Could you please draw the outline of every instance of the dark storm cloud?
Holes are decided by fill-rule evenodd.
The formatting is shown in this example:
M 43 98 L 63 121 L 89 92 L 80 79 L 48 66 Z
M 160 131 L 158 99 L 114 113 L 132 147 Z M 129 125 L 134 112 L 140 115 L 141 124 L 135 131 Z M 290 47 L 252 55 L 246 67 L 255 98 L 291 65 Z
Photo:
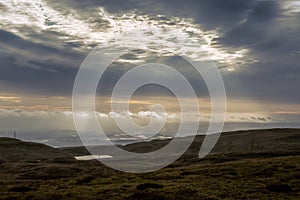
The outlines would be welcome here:
M 57 40 L 52 41 L 43 37 L 44 33 L 36 34 L 29 34 L 30 37 L 31 35 L 31 39 L 29 40 L 24 39 L 10 32 L 5 31 L 0 29 L 0 42 L 2 47 L 1 49 L 2 53 L 5 53 L 5 49 L 10 48 L 12 48 L 16 50 L 23 50 L 23 51 L 32 53 L 33 57 L 36 57 L 36 55 L 41 55 L 45 57 L 49 57 L 53 55 L 56 56 L 61 55 L 64 57 L 66 56 L 70 58 L 74 59 L 74 54 L 76 58 L 76 53 L 78 54 L 77 52 L 73 51 L 73 47 L 76 47 L 76 43 L 74 44 L 59 42 L 61 41 Z M 45 41 L 42 43 L 38 43 L 34 42 L 38 39 L 43 40 Z M 55 37 L 56 37 L 60 36 L 58 34 L 54 33 Z M 22 31 L 28 32 L 28 30 L 26 29 Z M 7 53 L 11 53 L 9 52 L 7 51 Z M 15 52 L 10 52 L 13 53 Z
M 229 47 L 244 47 L 250 50 L 250 54 L 260 62 L 251 64 L 239 72 L 224 76 L 228 94 L 234 96 L 251 97 L 256 99 L 275 102 L 279 102 L 300 103 L 300 95 L 296 86 L 300 84 L 300 69 L 299 65 L 300 61 L 300 55 L 296 53 L 300 50 L 300 27 L 299 23 L 300 19 L 300 13 L 296 13 L 292 16 L 285 13 L 281 6 L 289 1 L 282 2 L 273 0 L 269 1 L 235 1 L 230 1 L 194 1 L 190 1 L 190 5 L 185 5 L 183 1 L 177 1 L 171 4 L 169 10 L 177 9 L 182 16 L 191 17 L 198 23 L 212 29 L 219 28 L 221 35 L 217 42 Z
M 268 26 L 272 26 L 275 22 L 274 22 L 278 16 L 280 12 L 277 2 L 273 1 L 261 1 L 253 6 L 251 10 L 248 10 L 247 14 L 244 17 L 243 21 L 239 24 L 233 27 L 226 32 L 221 39 L 223 43 L 227 44 L 236 45 L 249 45 L 251 46 L 256 44 L 260 40 L 265 40 L 271 34 L 264 34 L 269 32 Z
M 149 52 L 141 51 L 142 52 L 133 51 L 129 53 L 121 56 L 120 59 L 136 60 L 140 56 L 146 54 L 141 63 L 138 63 L 141 65 L 149 63 L 157 63 L 169 66 L 171 66 L 184 76 L 189 81 L 195 92 L 199 97 L 208 97 L 209 95 L 208 90 L 203 79 L 196 70 L 190 63 L 179 56 L 158 56 Z M 99 83 L 98 92 L 100 94 L 111 94 L 116 84 L 121 77 L 128 71 L 136 66 L 136 63 L 117 62 L 120 60 L 117 60 L 108 67 L 106 71 L 103 75 Z M 174 96 L 171 92 L 165 88 L 154 84 L 150 84 L 143 88 L 142 92 L 140 94 L 144 96 L 148 95 L 151 96 Z M 173 82 L 172 87 L 177 88 L 181 88 L 182 86 L 173 81 L 175 77 L 169 76 L 162 77 L 170 83 Z M 143 79 L 144 76 L 146 79 L 154 75 L 146 72 L 142 74 L 137 78 Z
M 92 10 L 100 6 L 103 7 L 110 12 L 118 14 L 126 13 L 130 11 L 137 11 L 140 13 L 148 14 L 154 16 L 156 16 L 160 14 L 169 17 L 177 16 L 178 17 L 192 18 L 197 22 L 213 29 L 217 27 L 233 26 L 246 16 L 248 11 L 260 0 L 250 0 L 246 1 L 236 0 L 209 0 L 211 1 L 203 0 L 188 0 L 184 1 L 178 0 L 162 0 L 164 1 L 156 0 L 143 1 L 137 0 L 116 0 L 110 1 L 100 0 L 88 0 L 84 1 L 76 0 L 68 0 L 60 2 L 55 2 L 48 0 L 48 3 L 57 7 L 71 7 L 81 13 L 87 10 Z
M 289 16 L 281 6 L 289 1 L 269 0 L 208 0 L 165 0 L 161 1 L 155 0 L 142 1 L 138 0 L 115 0 L 111 1 L 101 0 L 72 0 L 58 1 L 46 0 L 49 4 L 64 15 L 74 12 L 81 19 L 91 24 L 95 29 L 102 30 L 109 27 L 109 23 L 99 17 L 98 6 L 103 7 L 109 12 L 120 14 L 134 11 L 138 13 L 149 15 L 156 19 L 159 13 L 167 17 L 183 17 L 192 19 L 206 29 L 211 30 L 217 30 L 221 36 L 215 41 L 217 45 L 223 45 L 230 47 L 246 48 L 250 50 L 250 55 L 260 61 L 241 68 L 240 72 L 224 75 L 225 84 L 230 95 L 237 96 L 253 97 L 260 100 L 298 103 L 300 99 L 298 89 L 300 73 L 299 65 L 300 61 L 300 36 L 300 13 L 295 13 Z M 73 50 L 83 44 L 70 42 L 66 43 L 57 39 L 60 33 L 44 32 L 40 34 L 33 31 L 28 35 L 33 39 L 26 40 L 3 30 L 0 33 L 1 45 L 1 72 L 0 79 L 26 87 L 27 84 L 53 91 L 61 90 L 70 91 L 71 84 L 74 79 L 76 70 L 71 67 L 78 67 L 84 56 L 88 52 L 80 52 Z M 46 82 L 36 85 L 36 82 L 42 81 Z M 112 77 L 118 72 L 111 72 Z M 28 53 L 23 55 L 22 50 Z
M 249 65 L 246 70 L 242 70 L 239 74 L 233 74 L 226 78 L 228 84 L 234 84 L 231 77 L 238 76 L 243 88 L 248 91 L 248 95 L 260 100 L 277 102 L 300 103 L 300 95 L 296 86 L 300 84 L 300 69 L 299 65 L 300 61 L 300 57 L 297 53 L 300 48 L 300 28 L 299 23 L 300 17 L 299 13 L 292 16 L 286 15 L 279 7 L 278 2 L 263 1 L 257 4 L 245 22 L 225 33 L 219 42 L 231 46 L 243 46 L 249 48 L 252 55 L 260 62 Z
M 62 43 L 58 41 L 52 44 L 49 40 L 43 43 L 37 43 L 32 40 L 27 40 L 4 30 L 0 30 L 0 51 L 1 53 L 0 58 L 1 62 L 0 73 L 1 90 L 6 92 L 31 93 L 53 94 L 60 95 L 71 91 L 75 75 L 80 62 L 81 62 L 84 57 L 82 53 L 72 50 L 75 44 Z

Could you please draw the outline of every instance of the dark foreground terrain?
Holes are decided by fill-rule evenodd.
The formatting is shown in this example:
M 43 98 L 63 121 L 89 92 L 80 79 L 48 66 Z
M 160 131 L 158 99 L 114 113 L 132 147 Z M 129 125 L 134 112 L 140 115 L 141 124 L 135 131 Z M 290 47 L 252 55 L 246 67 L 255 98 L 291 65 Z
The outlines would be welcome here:
M 76 161 L 72 155 L 85 155 L 86 151 L 82 148 L 71 148 L 55 149 L 44 145 L 5 138 L 0 138 L 0 199 L 129 199 L 242 199 L 300 199 L 300 130 L 294 129 L 275 129 L 273 130 L 241 131 L 222 134 L 220 139 L 213 152 L 206 159 L 198 160 L 197 155 L 203 137 L 197 137 L 188 152 L 172 165 L 159 171 L 143 174 L 130 174 L 116 171 L 102 165 L 97 160 L 85 161 Z M 152 142 L 133 144 L 122 147 L 128 150 L 138 152 L 152 151 L 168 143 L 168 141 L 152 141 Z

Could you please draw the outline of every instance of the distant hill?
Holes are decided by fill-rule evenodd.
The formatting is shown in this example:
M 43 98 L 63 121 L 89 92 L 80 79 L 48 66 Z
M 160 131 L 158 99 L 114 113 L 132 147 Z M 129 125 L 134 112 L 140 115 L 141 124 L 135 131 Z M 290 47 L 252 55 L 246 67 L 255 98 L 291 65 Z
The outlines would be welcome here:
M 262 153 L 266 152 L 270 153 L 281 152 L 300 152 L 300 129 L 270 129 L 266 130 L 255 130 L 239 131 L 222 133 L 216 145 L 210 154 L 220 154 L 237 153 L 241 154 L 250 153 Z M 0 163 L 7 162 L 30 162 L 47 161 L 66 162 L 69 160 L 74 160 L 74 156 L 88 155 L 90 153 L 83 147 L 52 148 L 46 145 L 33 142 L 25 142 L 17 139 L 9 138 L 0 138 Z M 154 151 L 159 149 L 166 145 L 170 142 L 170 138 L 166 140 L 154 140 L 147 142 L 142 142 L 125 145 L 119 147 L 128 151 L 141 153 Z M 185 154 L 187 156 L 197 156 L 204 138 L 203 134 L 194 138 L 194 141 Z M 99 149 L 99 152 L 105 148 L 107 153 L 110 146 L 96 146 L 95 149 Z M 180 140 L 187 140 L 186 136 Z
M 217 143 L 211 153 L 219 153 L 240 152 L 238 153 L 247 152 L 252 152 L 275 151 L 291 151 L 300 150 L 300 129 L 269 129 L 265 130 L 251 130 L 228 132 L 222 133 Z M 142 153 L 156 150 L 166 145 L 170 142 L 170 139 L 166 140 L 155 140 L 148 142 L 136 143 L 127 145 L 123 148 L 129 151 L 138 152 Z M 188 153 L 194 153 L 198 154 L 200 148 L 204 138 L 203 134 L 195 137 L 193 144 L 189 147 Z M 187 137 L 181 139 L 186 141 Z
M 281 152 L 300 151 L 300 129 L 267 129 L 265 130 L 249 130 L 229 132 L 222 133 L 217 143 L 211 153 L 245 153 L 250 152 L 254 153 L 263 152 Z M 154 140 L 147 142 L 141 142 L 130 144 L 120 147 L 128 151 L 141 153 L 154 151 L 159 149 L 166 145 L 172 140 L 167 139 L 165 140 Z M 203 141 L 204 137 L 203 135 L 199 135 L 194 138 L 194 141 L 186 153 L 190 155 L 198 155 L 199 150 Z M 90 154 L 84 147 L 72 147 L 68 148 L 60 148 L 63 150 L 77 156 Z M 92 147 L 100 150 L 104 148 L 110 148 L 108 147 Z M 185 140 L 188 138 L 186 137 L 180 139 Z
M 16 139 L 11 138 L 7 138 L 3 137 L 5 138 L 0 138 L 0 163 L 11 162 L 34 162 L 50 160 L 54 161 L 59 159 L 64 161 L 69 160 L 74 160 L 73 156 L 70 154 L 66 152 L 64 152 L 58 149 L 50 147 L 46 145 L 32 142 L 26 142 Z

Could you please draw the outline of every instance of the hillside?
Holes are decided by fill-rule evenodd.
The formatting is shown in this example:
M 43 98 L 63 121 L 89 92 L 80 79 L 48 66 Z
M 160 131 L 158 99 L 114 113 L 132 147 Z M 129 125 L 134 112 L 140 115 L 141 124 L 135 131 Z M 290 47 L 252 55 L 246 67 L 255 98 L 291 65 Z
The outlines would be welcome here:
M 74 160 L 73 156 L 71 154 L 67 153 L 55 148 L 50 147 L 46 145 L 32 142 L 25 142 L 17 139 L 9 138 L 0 138 L 0 162 L 12 162 L 10 163 L 18 162 L 30 162 L 47 161 L 70 160 Z
M 268 129 L 266 130 L 251 130 L 228 132 L 222 133 L 217 143 L 211 153 L 211 154 L 228 153 L 248 153 L 271 152 L 283 152 L 300 151 L 300 129 Z M 119 147 L 128 151 L 141 153 L 154 151 L 159 149 L 166 145 L 170 142 L 170 138 L 165 140 L 154 140 L 147 142 L 142 142 L 125 145 Z M 200 135 L 195 137 L 194 141 L 186 153 L 186 155 L 198 155 L 199 150 L 203 141 L 204 136 Z M 66 148 L 61 148 L 62 150 L 77 156 L 90 154 L 84 147 L 68 147 Z M 109 147 L 98 146 L 100 147 L 91 147 L 97 149 L 101 152 L 101 149 L 109 149 Z M 181 138 L 182 141 L 188 138 Z
M 73 148 L 64 148 L 65 154 L 60 150 L 40 144 L 24 142 L 14 139 L 2 138 L 0 144 L 0 155 L 7 161 L 0 163 L 0 199 L 94 199 L 137 200 L 142 199 L 149 200 L 202 199 L 210 200 L 233 199 L 300 199 L 300 162 L 299 139 L 300 131 L 296 129 L 275 129 L 267 130 L 240 131 L 222 134 L 220 139 L 213 152 L 207 157 L 201 160 L 196 157 L 203 137 L 198 135 L 188 152 L 172 165 L 154 172 L 142 174 L 132 174 L 116 171 L 105 166 L 96 160 L 84 161 L 75 161 L 68 153 L 79 154 L 87 153 L 83 147 Z M 127 145 L 123 147 L 132 151 L 141 152 L 152 150 L 168 143 L 168 141 L 155 140 L 150 142 Z M 45 163 L 36 161 L 41 158 L 45 159 Z

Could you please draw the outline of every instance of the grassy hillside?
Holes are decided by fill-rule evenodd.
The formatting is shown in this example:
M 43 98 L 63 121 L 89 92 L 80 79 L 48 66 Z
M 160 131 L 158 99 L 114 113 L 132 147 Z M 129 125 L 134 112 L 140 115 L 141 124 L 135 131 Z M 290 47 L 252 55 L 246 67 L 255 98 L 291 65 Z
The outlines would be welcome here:
M 213 153 L 204 159 L 200 160 L 196 156 L 202 139 L 201 135 L 197 138 L 187 153 L 180 159 L 171 165 L 155 172 L 140 174 L 132 174 L 115 171 L 94 160 L 88 161 L 81 161 L 69 160 L 65 162 L 59 162 L 48 160 L 44 162 L 7 162 L 0 164 L 0 199 L 113 199 L 134 200 L 143 199 L 147 200 L 180 199 L 285 199 L 300 199 L 300 171 L 299 130 L 285 129 L 270 130 L 242 131 L 223 134 Z M 128 145 L 124 147 L 137 152 L 153 150 L 159 146 L 165 144 L 169 141 L 153 141 L 148 143 Z M 84 148 L 67 148 L 68 152 L 79 154 L 83 152 Z M 1 147 L 1 154 L 5 153 L 4 148 Z M 32 152 L 26 146 L 27 152 Z M 18 144 L 14 143 L 15 149 Z
M 9 163 L 1 164 L 0 183 L 0 199 L 125 199 L 129 200 L 146 199 L 223 199 L 299 199 L 300 195 L 300 155 L 295 156 L 288 156 L 268 158 L 259 158 L 241 159 L 233 161 L 225 161 L 209 164 L 201 163 L 179 164 L 173 165 L 155 172 L 143 174 L 130 174 L 115 171 L 103 166 L 95 161 L 76 162 L 67 164 L 47 163 L 37 163 L 31 164 L 25 163 L 15 164 Z
M 50 147 L 46 145 L 32 142 L 25 142 L 17 139 L 7 138 L 0 138 L 0 163 L 7 162 L 35 162 L 49 160 L 74 160 L 73 156 L 70 154 L 66 152 L 64 152 L 58 149 Z
M 236 152 L 240 153 L 251 152 L 273 152 L 300 151 L 300 129 L 270 129 L 266 130 L 255 130 L 239 131 L 222 133 L 217 143 L 212 152 L 213 153 L 223 153 Z M 170 142 L 170 138 L 166 140 L 155 140 L 148 142 L 142 142 L 138 143 L 130 144 L 120 147 L 128 151 L 142 153 L 154 151 L 159 149 L 166 145 Z M 186 154 L 198 155 L 199 150 L 203 141 L 204 136 L 196 136 L 193 143 L 189 149 Z M 62 150 L 77 156 L 82 155 L 86 155 L 90 153 L 84 147 L 72 147 L 68 148 L 61 148 Z M 101 149 L 107 149 L 110 147 L 92 147 L 101 151 Z M 184 140 L 188 138 L 183 138 L 180 140 Z

